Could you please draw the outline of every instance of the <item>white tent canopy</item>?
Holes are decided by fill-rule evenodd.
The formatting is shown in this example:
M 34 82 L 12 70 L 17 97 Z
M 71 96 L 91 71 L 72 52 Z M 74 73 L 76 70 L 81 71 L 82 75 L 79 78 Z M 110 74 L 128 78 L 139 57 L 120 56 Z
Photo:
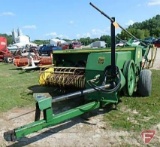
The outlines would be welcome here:
M 64 40 L 56 39 L 50 39 L 50 44 L 56 46 L 57 46 L 57 43 L 66 44 L 68 43 Z

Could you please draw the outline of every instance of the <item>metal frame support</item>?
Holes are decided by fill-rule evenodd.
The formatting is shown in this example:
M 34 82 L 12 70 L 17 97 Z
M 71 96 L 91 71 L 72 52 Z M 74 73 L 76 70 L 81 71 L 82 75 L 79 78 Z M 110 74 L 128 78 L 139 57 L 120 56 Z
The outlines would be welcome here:
M 4 138 L 9 138 L 10 135 L 11 136 L 13 137 L 10 139 L 14 138 L 15 140 L 25 136 L 32 133 L 43 129 L 44 128 L 45 128 L 56 125 L 70 119 L 83 114 L 92 110 L 96 109 L 100 107 L 100 102 L 98 101 L 94 101 L 89 103 L 88 103 L 84 105 L 77 107 L 73 109 L 68 110 L 59 114 L 55 115 L 52 112 L 52 108 L 47 108 L 43 110 L 44 115 L 44 119 L 39 120 L 24 126 L 17 128 L 12 131 L 7 132 L 4 134 Z M 12 141 L 14 141 L 13 139 Z
M 112 75 L 114 78 L 116 75 L 116 70 L 115 57 L 115 27 L 112 21 L 111 22 L 111 61 Z M 115 17 L 112 17 L 112 19 L 115 23 Z

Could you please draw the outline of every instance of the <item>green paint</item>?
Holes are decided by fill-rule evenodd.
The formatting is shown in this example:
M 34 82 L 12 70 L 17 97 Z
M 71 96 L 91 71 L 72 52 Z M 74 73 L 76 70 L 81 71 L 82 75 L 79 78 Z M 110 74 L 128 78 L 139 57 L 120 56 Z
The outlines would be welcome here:
M 42 120 L 37 121 L 27 125 L 20 127 L 16 129 L 15 130 L 15 135 L 17 139 L 25 136 L 32 133 L 40 130 L 47 127 L 56 125 L 70 119 L 83 114 L 92 110 L 96 109 L 100 107 L 100 102 L 93 101 L 93 102 L 88 103 L 84 105 L 77 107 L 56 115 L 52 115 L 48 121 L 44 119 Z M 45 111 L 45 115 L 48 116 L 50 116 L 50 112 L 49 111 Z
M 119 99 L 119 92 L 122 90 L 128 90 L 129 95 L 132 95 L 132 91 L 134 90 L 137 85 L 138 78 L 141 67 L 142 56 L 147 55 L 146 50 L 139 47 L 129 47 L 125 48 L 120 48 L 116 49 L 116 65 L 119 69 L 120 85 L 116 90 L 109 93 L 105 93 L 101 91 L 95 91 L 91 93 L 85 95 L 86 104 L 64 112 L 54 115 L 52 111 L 52 97 L 43 95 L 35 96 L 36 101 L 40 110 L 43 111 L 44 117 L 42 120 L 36 121 L 32 123 L 18 128 L 14 130 L 16 138 L 20 138 L 27 135 L 40 130 L 47 127 L 56 125 L 70 119 L 83 114 L 92 110 L 99 108 L 100 106 L 104 106 L 109 103 L 118 103 Z M 92 87 L 88 84 L 90 80 L 95 79 L 95 77 L 100 77 L 96 80 L 95 85 L 98 86 L 102 85 L 104 81 L 107 82 L 104 84 L 114 83 L 112 82 L 118 83 L 119 79 L 118 77 L 110 77 L 105 81 L 105 71 L 106 67 L 111 65 L 111 54 L 110 49 L 77 49 L 73 50 L 54 51 L 53 56 L 53 62 L 56 66 L 71 67 L 69 66 L 76 67 L 85 67 L 85 75 L 86 81 L 85 88 L 88 89 Z M 130 66 L 127 66 L 126 62 L 131 62 Z

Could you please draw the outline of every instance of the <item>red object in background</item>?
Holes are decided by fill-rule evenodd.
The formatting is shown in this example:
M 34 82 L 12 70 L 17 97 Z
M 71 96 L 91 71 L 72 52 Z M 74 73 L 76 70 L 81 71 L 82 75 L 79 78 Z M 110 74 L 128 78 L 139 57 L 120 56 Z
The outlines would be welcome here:
M 5 51 L 7 48 L 7 39 L 5 37 L 1 37 L 0 35 L 0 51 L 3 51 L 1 50 Z
M 0 61 L 3 61 L 5 57 L 8 58 L 8 57 L 12 57 L 12 54 L 10 52 L 7 47 L 7 39 L 4 37 L 0 36 Z
M 25 57 L 16 56 L 15 58 L 14 56 L 13 63 L 15 66 L 20 67 L 28 65 L 28 59 L 29 58 Z
M 74 42 L 72 43 L 73 49 L 77 48 L 81 48 L 81 46 L 82 46 L 80 42 Z
M 79 42 L 73 42 L 69 44 L 61 44 L 62 50 L 68 49 L 72 49 L 81 48 L 82 46 L 83 45 Z
M 29 63 L 31 63 L 31 59 L 28 59 L 28 57 L 24 57 L 16 56 L 13 61 L 13 64 L 18 67 L 27 66 L 29 66 Z M 48 56 L 50 57 L 44 57 L 46 56 L 40 57 L 42 56 L 36 57 L 37 56 L 33 57 L 33 60 L 39 60 L 39 62 L 35 65 L 39 66 L 46 65 L 52 65 L 52 57 Z
M 160 47 L 160 39 L 159 39 L 155 41 L 154 44 L 156 47 Z
M 62 49 L 62 50 L 69 49 L 69 45 L 67 44 L 63 44 L 61 45 Z
M 70 50 L 71 49 L 81 48 L 82 44 L 79 42 L 72 42 L 69 46 Z
M 50 57 L 41 57 L 39 58 L 40 62 L 39 61 L 38 66 L 47 65 L 52 65 L 52 59 L 53 61 L 52 57 L 48 56 Z

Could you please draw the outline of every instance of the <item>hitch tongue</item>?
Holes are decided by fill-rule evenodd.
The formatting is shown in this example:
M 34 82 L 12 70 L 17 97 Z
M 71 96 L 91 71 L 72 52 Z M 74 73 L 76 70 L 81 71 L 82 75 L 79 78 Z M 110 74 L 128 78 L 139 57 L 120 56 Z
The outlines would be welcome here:
M 16 141 L 15 131 L 13 130 L 9 130 L 11 131 L 4 132 L 4 139 L 7 141 Z

